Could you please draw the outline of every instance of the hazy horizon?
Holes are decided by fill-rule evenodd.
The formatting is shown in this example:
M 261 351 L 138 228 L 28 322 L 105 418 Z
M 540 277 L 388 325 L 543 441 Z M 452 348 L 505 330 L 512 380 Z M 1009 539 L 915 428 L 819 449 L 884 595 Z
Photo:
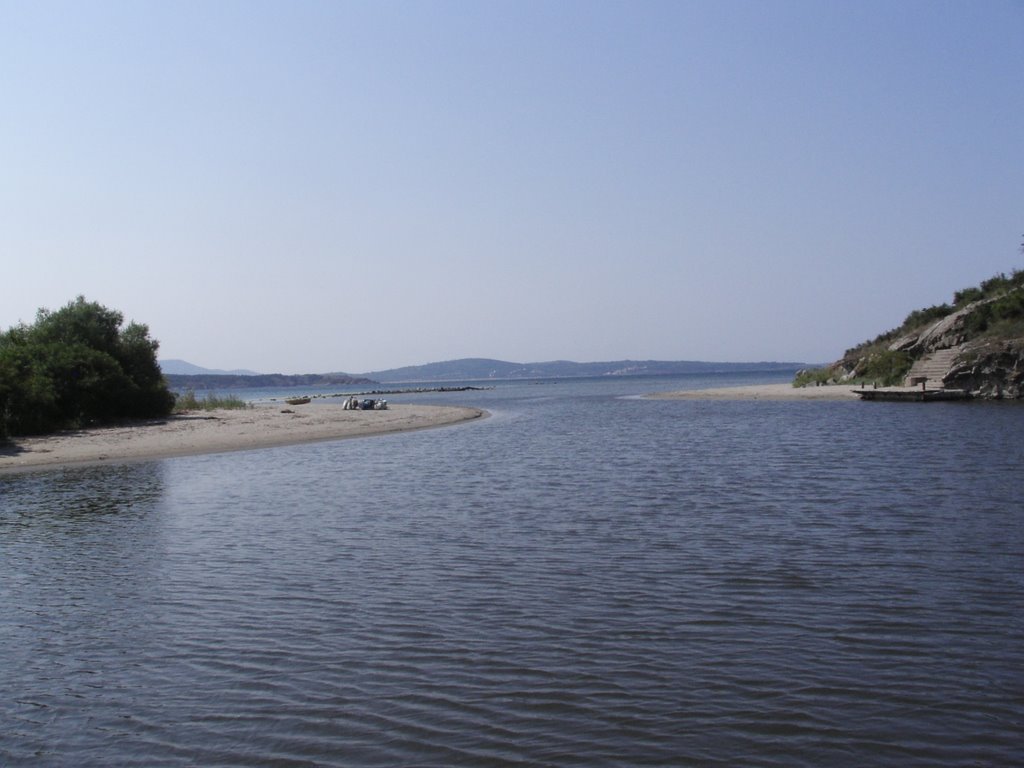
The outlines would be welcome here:
M 171 374 L 192 375 L 258 375 L 314 375 L 335 374 L 364 375 L 386 371 L 445 364 L 474 360 L 493 360 L 497 362 L 519 365 L 539 365 L 565 363 L 588 365 L 606 363 L 628 362 L 641 363 L 687 363 L 733 365 L 810 365 L 827 363 L 832 361 L 747 360 L 666 360 L 623 358 L 612 360 L 574 360 L 570 359 L 544 360 L 506 360 L 490 357 L 458 358 L 397 365 L 385 369 L 353 370 L 299 371 L 286 374 L 280 371 L 258 371 L 247 368 L 227 369 L 216 366 L 202 366 L 181 358 L 168 358 L 161 356 L 158 361 L 162 367 L 173 363 Z M 177 371 L 183 367 L 191 370 Z
M 290 373 L 381 370 L 478 356 L 514 361 L 579 360 L 832 361 L 846 349 L 900 324 L 909 311 L 950 300 L 954 291 L 1019 267 L 1024 207 L 1024 4 L 1017 2 L 711 2 L 423 2 L 17 3 L 0 1 L 0 92 L 9 117 L 2 122 L 0 329 L 84 295 L 149 326 L 163 359 L 182 359 L 204 367 Z

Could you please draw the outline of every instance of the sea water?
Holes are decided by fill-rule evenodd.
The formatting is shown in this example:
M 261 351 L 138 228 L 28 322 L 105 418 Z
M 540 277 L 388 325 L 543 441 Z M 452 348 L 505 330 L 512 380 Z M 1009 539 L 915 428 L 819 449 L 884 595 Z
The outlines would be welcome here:
M 487 391 L 394 397 L 392 401 L 464 404 L 487 408 L 491 418 L 442 429 L 274 449 L 44 472 L 0 478 L 0 765 L 87 766 L 570 766 L 908 766 L 1020 765 L 1024 710 L 1024 408 L 1006 404 L 649 400 L 642 392 L 759 380 L 736 376 L 499 383 Z

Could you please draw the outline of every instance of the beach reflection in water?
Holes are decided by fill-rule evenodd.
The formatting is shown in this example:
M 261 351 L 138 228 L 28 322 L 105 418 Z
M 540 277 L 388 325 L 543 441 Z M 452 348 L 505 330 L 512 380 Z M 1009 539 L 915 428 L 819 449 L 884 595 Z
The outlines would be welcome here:
M 655 401 L 624 397 L 658 389 L 707 386 L 707 378 L 666 382 L 615 380 L 506 385 L 487 392 L 435 395 L 433 401 L 487 408 L 492 418 L 448 429 L 277 449 L 5 477 L 0 482 L 0 760 L 4 765 L 780 765 L 1012 765 L 1017 758 L 1024 662 L 1024 527 L 1021 522 L 1024 409 L 1006 405 Z

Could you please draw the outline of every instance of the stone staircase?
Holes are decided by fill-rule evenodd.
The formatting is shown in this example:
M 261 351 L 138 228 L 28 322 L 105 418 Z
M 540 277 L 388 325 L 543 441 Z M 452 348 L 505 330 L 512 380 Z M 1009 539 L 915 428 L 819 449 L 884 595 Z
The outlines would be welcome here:
M 955 360 L 961 351 L 960 346 L 946 349 L 937 350 L 924 356 L 916 361 L 908 373 L 905 380 L 905 386 L 918 386 L 922 378 L 927 379 L 925 384 L 926 388 L 942 388 L 944 378 L 949 372 Z

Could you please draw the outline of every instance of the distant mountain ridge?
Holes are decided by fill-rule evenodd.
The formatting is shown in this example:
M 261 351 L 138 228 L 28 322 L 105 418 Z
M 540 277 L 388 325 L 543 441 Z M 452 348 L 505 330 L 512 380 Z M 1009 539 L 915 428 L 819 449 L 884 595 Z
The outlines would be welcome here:
M 522 363 L 483 358 L 466 358 L 371 372 L 362 375 L 384 383 L 503 379 L 562 378 L 709 373 L 733 373 L 753 371 L 772 371 L 795 372 L 807 364 L 794 362 L 757 362 L 733 363 L 690 361 L 625 360 L 581 363 L 563 360 L 544 362 Z
M 210 369 L 199 366 L 180 359 L 170 359 L 166 360 L 159 360 L 158 363 L 162 371 L 166 375 L 220 375 L 243 376 L 260 375 L 253 371 L 244 369 L 228 370 Z
M 339 373 L 337 374 L 301 374 L 297 375 L 275 374 L 236 375 L 226 374 L 164 374 L 170 388 L 175 391 L 194 390 L 217 390 L 241 388 L 276 388 L 334 386 L 364 385 L 378 383 L 366 378 Z
M 203 368 L 183 360 L 171 360 L 157 361 L 171 389 L 178 391 L 189 389 L 200 390 L 246 388 L 278 388 L 361 384 L 378 383 L 370 379 L 341 372 L 334 373 L 289 375 L 280 373 L 262 374 L 246 370 L 227 371 Z
M 595 377 L 601 376 L 669 375 L 754 372 L 795 372 L 807 366 L 804 362 L 730 362 L 631 360 L 580 363 L 566 360 L 530 363 L 523 363 L 484 358 L 464 358 L 359 374 L 337 373 L 292 375 L 278 374 L 258 374 L 251 372 L 218 372 L 178 360 L 160 361 L 161 367 L 172 388 L 215 389 L 241 387 L 279 387 L 366 383 L 436 382 L 448 381 Z

